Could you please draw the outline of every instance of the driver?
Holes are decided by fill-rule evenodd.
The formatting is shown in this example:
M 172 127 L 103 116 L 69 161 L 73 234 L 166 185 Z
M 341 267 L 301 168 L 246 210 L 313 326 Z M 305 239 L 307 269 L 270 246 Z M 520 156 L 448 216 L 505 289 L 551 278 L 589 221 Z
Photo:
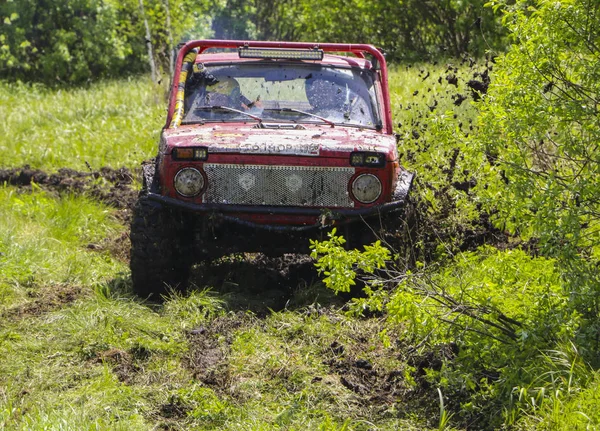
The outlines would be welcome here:
M 241 94 L 240 86 L 237 80 L 233 78 L 220 78 L 219 80 L 206 86 L 206 91 L 204 103 L 205 106 L 225 106 L 241 110 L 248 110 L 258 103 L 257 102 L 253 102 Z

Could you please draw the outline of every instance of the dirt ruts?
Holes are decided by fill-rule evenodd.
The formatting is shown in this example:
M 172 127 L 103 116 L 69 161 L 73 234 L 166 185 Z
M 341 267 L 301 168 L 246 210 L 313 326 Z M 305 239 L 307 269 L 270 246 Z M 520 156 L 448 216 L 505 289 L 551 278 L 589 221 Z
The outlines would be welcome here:
M 31 187 L 34 183 L 46 191 L 61 193 L 86 194 L 104 203 L 119 209 L 131 209 L 135 203 L 138 193 L 133 184 L 135 179 L 141 177 L 141 172 L 134 172 L 124 167 L 116 169 L 103 167 L 96 171 L 91 170 L 87 172 L 78 171 L 66 168 L 62 168 L 54 173 L 50 173 L 26 166 L 7 169 L 0 169 L 0 184 L 7 184 L 19 187 Z

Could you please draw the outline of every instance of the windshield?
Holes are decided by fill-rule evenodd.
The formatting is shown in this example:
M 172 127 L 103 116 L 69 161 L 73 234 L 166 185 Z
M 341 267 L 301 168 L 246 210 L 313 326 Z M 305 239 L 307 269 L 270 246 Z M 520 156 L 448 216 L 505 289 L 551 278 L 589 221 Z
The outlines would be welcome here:
M 196 65 L 186 84 L 184 104 L 185 110 L 183 124 L 211 121 L 246 121 L 255 116 L 266 122 L 319 123 L 376 128 L 380 123 L 374 84 L 374 75 L 372 71 L 358 68 L 340 68 L 316 64 L 294 63 L 253 62 L 203 67 L 202 63 Z

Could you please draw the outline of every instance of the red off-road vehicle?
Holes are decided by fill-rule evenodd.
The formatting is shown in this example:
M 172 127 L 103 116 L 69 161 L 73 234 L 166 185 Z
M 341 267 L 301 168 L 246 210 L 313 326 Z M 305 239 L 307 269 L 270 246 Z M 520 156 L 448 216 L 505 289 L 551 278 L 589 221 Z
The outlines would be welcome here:
M 392 124 L 385 57 L 372 45 L 206 40 L 190 41 L 180 49 L 173 78 L 167 121 L 162 133 L 156 160 L 143 165 L 144 182 L 131 227 L 131 267 L 134 290 L 143 297 L 164 291 L 166 285 L 174 286 L 186 280 L 193 263 L 237 252 L 262 252 L 268 255 L 309 252 L 309 239 L 318 239 L 335 225 L 351 248 L 371 242 L 384 233 L 388 240 L 401 239 L 405 208 L 413 176 L 400 166 Z

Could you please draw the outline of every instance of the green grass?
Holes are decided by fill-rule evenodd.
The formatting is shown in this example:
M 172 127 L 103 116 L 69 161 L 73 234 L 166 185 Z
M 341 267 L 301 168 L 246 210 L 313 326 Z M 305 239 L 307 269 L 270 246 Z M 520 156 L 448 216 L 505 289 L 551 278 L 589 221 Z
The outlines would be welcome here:
M 129 80 L 103 82 L 91 84 L 89 88 L 50 90 L 40 86 L 32 85 L 0 83 L 0 116 L 4 119 L 0 124 L 0 166 L 4 168 L 28 165 L 32 167 L 52 171 L 65 167 L 87 172 L 89 165 L 94 171 L 104 166 L 132 168 L 138 166 L 139 162 L 154 155 L 160 130 L 165 120 L 165 102 L 162 95 L 164 91 L 153 86 L 149 79 L 133 78 Z
M 9 429 L 45 429 L 63 421 L 69 429 L 86 429 L 97 421 L 101 424 L 100 429 L 148 429 L 150 421 L 143 417 L 152 413 L 152 400 L 169 385 L 176 384 L 183 374 L 180 363 L 176 359 L 182 355 L 186 347 L 185 338 L 175 325 L 171 325 L 169 319 L 127 298 L 104 298 L 99 295 L 93 295 L 55 311 L 38 316 L 16 320 L 1 331 L 5 342 L 0 345 L 0 351 L 5 359 L 0 365 L 2 385 L 5 389 L 4 400 L 0 399 L 0 423 Z M 140 382 L 125 380 L 125 374 L 135 380 L 141 374 Z M 71 423 L 72 415 L 79 416 L 75 423 Z
M 0 311 L 7 307 L 23 301 L 29 293 L 43 287 L 67 285 L 95 287 L 127 269 L 127 263 L 113 258 L 106 249 L 111 243 L 110 238 L 118 237 L 125 229 L 112 215 L 113 210 L 81 196 L 66 195 L 58 198 L 34 186 L 33 192 L 22 192 L 17 189 L 9 187 L 0 187 L 0 266 L 1 270 L 0 283 Z
M 448 400 L 441 409 L 437 388 L 421 386 L 408 359 L 424 352 L 422 345 L 413 346 L 403 336 L 405 328 L 390 323 L 382 316 L 356 319 L 339 308 L 340 300 L 318 284 L 302 286 L 289 300 L 288 309 L 254 314 L 251 305 L 258 295 L 241 287 L 233 292 L 220 286 L 199 286 L 196 292 L 171 294 L 162 304 L 147 303 L 132 295 L 126 257 L 128 227 L 115 210 L 84 195 L 56 194 L 34 185 L 31 190 L 0 184 L 0 428 L 10 430 L 134 430 L 164 429 L 183 430 L 421 430 L 442 428 L 440 410 L 452 416 L 461 401 Z M 5 120 L 0 125 L 0 169 L 28 165 L 51 172 L 66 166 L 80 171 L 104 166 L 133 168 L 154 155 L 166 105 L 147 80 L 99 82 L 86 89 L 53 90 L 19 84 L 0 83 L 0 113 Z M 395 68 L 390 75 L 394 119 L 405 163 L 434 187 L 445 152 L 436 153 L 431 127 L 445 128 L 444 118 L 463 117 L 466 132 L 476 112 L 468 100 L 457 108 L 451 95 L 467 93 L 463 79 L 456 88 L 437 78 L 447 76 L 446 65 L 422 65 Z M 512 429 L 593 429 L 598 426 L 598 373 L 581 368 L 577 373 L 590 374 L 551 402 L 512 421 Z M 406 150 L 430 144 L 431 151 L 409 157 Z

